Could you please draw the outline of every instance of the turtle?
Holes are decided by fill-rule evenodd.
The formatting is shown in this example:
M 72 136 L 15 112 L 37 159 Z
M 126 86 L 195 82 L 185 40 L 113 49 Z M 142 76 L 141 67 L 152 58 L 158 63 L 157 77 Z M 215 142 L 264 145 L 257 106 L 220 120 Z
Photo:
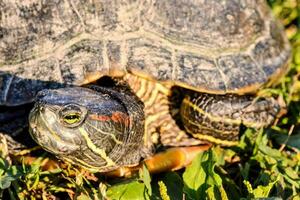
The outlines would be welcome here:
M 154 0 L 88 1 L 80 0 L 64 1 L 60 0 L 50 1 L 27 0 L 18 2 L 9 0 L 1 3 L 0 44 L 0 105 L 12 107 L 32 102 L 36 102 L 29 116 L 30 134 L 38 144 L 60 158 L 88 169 L 106 172 L 138 166 L 141 160 L 145 159 L 161 167 L 169 160 L 179 163 L 171 168 L 177 169 L 189 162 L 195 153 L 206 149 L 213 143 L 229 146 L 237 143 L 242 126 L 257 128 L 267 127 L 274 121 L 282 107 L 273 97 L 259 98 L 256 93 L 262 88 L 274 86 L 288 70 L 291 48 L 281 25 L 274 17 L 265 1 L 213 0 L 176 0 L 162 1 Z M 175 147 L 169 151 L 176 154 L 167 153 L 152 157 L 158 144 L 167 147 Z M 99 79 L 101 84 L 94 85 Z

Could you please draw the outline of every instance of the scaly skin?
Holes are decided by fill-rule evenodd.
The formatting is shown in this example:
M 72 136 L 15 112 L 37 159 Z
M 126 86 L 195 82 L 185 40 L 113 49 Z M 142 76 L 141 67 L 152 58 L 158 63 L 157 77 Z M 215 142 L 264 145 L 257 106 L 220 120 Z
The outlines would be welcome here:
M 164 152 L 154 155 L 154 149 L 147 144 L 151 141 L 143 141 L 144 135 L 149 133 L 144 133 L 144 115 L 140 101 L 129 91 L 118 88 L 103 88 L 94 86 L 93 89 L 83 88 L 68 88 L 53 90 L 45 90 L 39 93 L 35 107 L 31 112 L 29 120 L 30 122 L 31 134 L 35 141 L 45 149 L 56 155 L 62 159 L 90 170 L 95 170 L 99 172 L 109 172 L 105 175 L 112 176 L 123 176 L 128 177 L 135 173 L 145 164 L 151 173 L 156 173 L 171 170 L 176 170 L 186 166 L 190 163 L 197 153 L 201 152 L 208 149 L 211 145 L 205 145 L 194 147 L 182 147 L 170 149 Z M 80 115 L 80 119 L 76 122 L 69 124 L 65 121 L 64 116 L 69 113 L 76 113 Z
M 191 93 L 186 95 L 181 105 L 180 111 L 182 122 L 186 131 L 192 135 L 196 139 L 208 141 L 226 146 L 236 145 L 239 138 L 242 126 L 256 128 L 264 128 L 273 123 L 280 111 L 280 106 L 276 100 L 272 98 L 259 98 L 252 95 L 219 95 L 195 93 Z
M 35 141 L 45 149 L 65 160 L 91 170 L 104 171 L 114 170 L 120 166 L 128 166 L 135 165 L 145 156 L 143 139 L 144 131 L 144 118 L 143 107 L 140 101 L 136 99 L 134 95 L 116 91 L 108 88 L 98 87 L 92 89 L 75 87 L 52 90 L 45 90 L 39 93 L 37 102 L 29 117 L 31 134 Z
M 194 92 L 187 92 L 181 107 L 181 116 L 185 127 L 190 136 L 178 127 L 169 109 L 168 97 L 170 90 L 156 82 L 146 81 L 138 77 L 127 76 L 124 82 L 118 80 L 115 86 L 105 87 L 90 86 L 90 88 L 64 88 L 53 90 L 45 90 L 40 92 L 37 97 L 37 102 L 30 115 L 31 136 L 44 148 L 62 159 L 91 170 L 102 172 L 108 172 L 107 175 L 114 176 L 129 176 L 137 171 L 144 164 L 148 167 L 150 172 L 156 173 L 163 171 L 180 169 L 188 164 L 196 154 L 210 148 L 209 142 L 219 143 L 225 145 L 235 145 L 240 128 L 243 124 L 258 128 L 268 125 L 274 120 L 279 108 L 273 99 L 259 100 L 255 101 L 253 96 L 244 96 L 199 94 Z M 158 143 L 171 146 L 180 146 L 155 155 L 154 145 Z M 159 134 L 157 141 L 153 140 L 154 134 Z M 80 116 L 76 122 L 74 117 L 76 113 Z M 201 146 L 187 147 L 193 143 Z M 70 118 L 64 118 L 71 113 Z M 173 125 L 167 128 L 166 124 Z M 175 131 L 181 131 L 182 135 Z M 144 121 L 144 111 L 146 115 Z

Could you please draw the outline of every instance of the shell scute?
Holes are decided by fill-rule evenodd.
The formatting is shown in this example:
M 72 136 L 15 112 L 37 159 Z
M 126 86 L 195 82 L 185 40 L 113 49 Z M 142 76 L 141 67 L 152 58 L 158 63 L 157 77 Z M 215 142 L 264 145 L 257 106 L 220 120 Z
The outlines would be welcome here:
M 264 24 L 263 19 L 257 10 L 257 5 L 258 3 L 248 2 L 244 4 L 238 1 L 221 1 L 217 0 L 205 1 L 181 1 L 172 0 L 168 1 L 155 1 L 145 12 L 147 13 L 143 16 L 145 29 L 151 32 L 154 32 L 172 40 L 187 43 L 191 45 L 201 46 L 203 48 L 210 48 L 216 50 L 220 48 L 238 48 L 247 46 L 252 40 L 264 30 Z
M 288 61 L 290 53 L 290 48 L 288 44 L 288 41 L 285 41 L 285 37 L 281 34 L 283 34 L 281 29 L 274 21 L 270 26 L 270 36 L 263 39 L 257 42 L 252 51 L 252 55 L 253 59 L 257 62 L 259 66 L 261 66 L 263 70 L 268 77 L 273 75 L 278 70 L 284 66 L 284 61 Z
M 225 91 L 225 86 L 223 78 L 214 61 L 207 58 L 202 57 L 193 55 L 184 55 L 184 54 L 179 57 L 178 62 L 177 81 L 182 82 L 187 82 L 191 85 L 197 88 L 203 88 L 207 90 L 216 90 Z
M 139 39 L 133 39 L 135 40 L 128 41 L 129 47 L 130 45 L 128 58 L 127 71 L 137 71 L 145 75 L 157 79 L 155 80 L 165 81 L 172 80 L 173 63 L 172 62 L 172 54 L 171 50 L 166 47 L 162 46 L 156 42 L 151 40 Z
M 217 61 L 219 68 L 222 72 L 224 75 L 226 87 L 227 92 L 228 91 L 233 91 L 240 87 L 242 88 L 245 87 L 257 84 L 262 84 L 266 82 L 267 78 L 265 74 L 262 69 L 258 66 L 256 64 L 251 58 L 250 56 L 241 54 L 237 55 L 233 54 L 235 55 L 230 55 L 222 56 L 217 59 Z

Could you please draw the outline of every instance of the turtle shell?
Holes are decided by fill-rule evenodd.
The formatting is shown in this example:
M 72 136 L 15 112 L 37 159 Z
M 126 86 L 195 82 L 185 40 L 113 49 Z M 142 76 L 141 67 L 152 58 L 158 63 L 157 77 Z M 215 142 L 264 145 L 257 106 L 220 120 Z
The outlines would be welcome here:
M 273 80 L 286 71 L 290 53 L 290 46 L 281 26 L 273 17 L 267 4 L 261 0 L 251 1 L 227 0 L 223 1 L 215 0 L 194 0 L 184 1 L 172 0 L 168 1 L 155 1 L 147 6 L 141 18 L 143 37 L 127 41 L 130 48 L 129 59 L 130 66 L 127 70 L 139 73 L 143 73 L 146 77 L 150 75 L 156 79 L 170 82 L 177 85 L 208 93 L 237 93 L 242 94 L 255 91 L 261 86 Z
M 104 75 L 115 76 L 121 76 L 129 72 L 149 79 L 161 81 L 208 93 L 240 93 L 254 92 L 261 86 L 273 80 L 285 71 L 290 53 L 290 46 L 281 27 L 274 18 L 265 2 L 261 0 L 223 0 L 174 0 L 162 1 L 134 0 L 110 1 L 106 0 L 92 1 L 65 1 L 61 0 L 49 1 L 30 0 L 18 1 L 9 0 L 1 3 L 0 10 L 1 15 L 0 24 L 0 104 L 15 105 L 31 101 L 38 91 L 54 83 L 80 85 L 95 80 Z

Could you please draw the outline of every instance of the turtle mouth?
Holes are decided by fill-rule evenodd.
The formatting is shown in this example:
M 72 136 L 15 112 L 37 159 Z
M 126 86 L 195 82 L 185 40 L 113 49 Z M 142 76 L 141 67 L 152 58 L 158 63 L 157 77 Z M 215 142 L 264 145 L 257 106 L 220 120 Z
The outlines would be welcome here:
M 78 150 L 79 146 L 73 144 L 67 141 L 64 141 L 59 135 L 59 134 L 54 131 L 49 124 L 47 120 L 48 120 L 52 117 L 46 118 L 45 117 L 45 109 L 52 110 L 54 109 L 45 108 L 45 104 L 36 103 L 34 107 L 31 111 L 29 115 L 29 131 L 31 136 L 35 141 L 38 144 L 47 151 L 56 155 L 60 156 L 64 155 L 68 155 L 77 150 Z

